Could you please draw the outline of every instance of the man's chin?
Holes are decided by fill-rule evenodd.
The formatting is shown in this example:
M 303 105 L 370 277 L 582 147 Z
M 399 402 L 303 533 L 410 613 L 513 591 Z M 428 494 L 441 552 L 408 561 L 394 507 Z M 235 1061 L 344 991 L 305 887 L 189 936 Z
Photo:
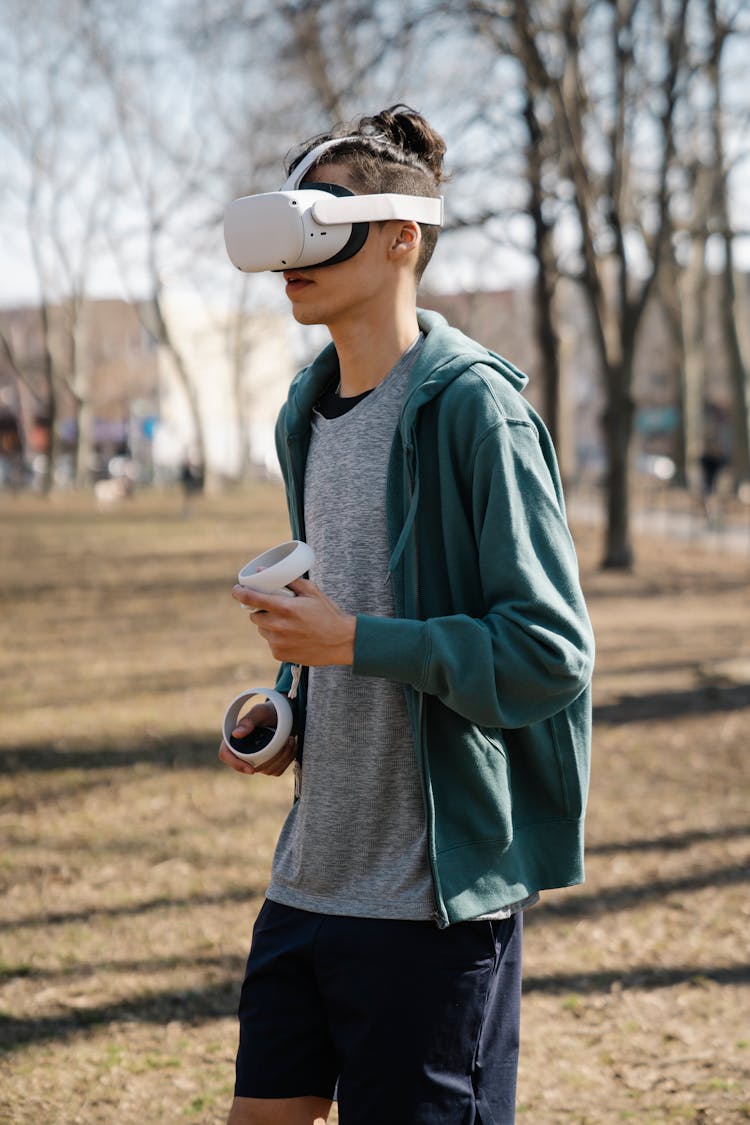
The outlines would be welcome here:
M 319 311 L 294 304 L 293 303 L 292 308 L 293 316 L 298 323 L 305 325 L 311 325 L 325 323 Z

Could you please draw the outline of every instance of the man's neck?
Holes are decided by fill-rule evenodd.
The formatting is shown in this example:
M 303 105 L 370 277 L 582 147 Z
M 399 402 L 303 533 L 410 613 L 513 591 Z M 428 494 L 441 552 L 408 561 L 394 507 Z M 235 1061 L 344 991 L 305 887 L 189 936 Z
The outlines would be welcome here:
M 338 357 L 341 383 L 340 392 L 343 397 L 352 397 L 374 388 L 384 380 L 403 354 L 415 340 L 419 332 L 415 308 L 412 306 L 387 318 L 360 319 L 356 321 L 329 326 Z

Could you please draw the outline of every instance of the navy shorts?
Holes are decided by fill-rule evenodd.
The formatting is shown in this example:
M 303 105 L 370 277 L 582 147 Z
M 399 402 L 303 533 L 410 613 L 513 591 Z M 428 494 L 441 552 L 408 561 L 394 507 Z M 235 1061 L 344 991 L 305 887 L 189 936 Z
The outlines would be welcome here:
M 266 901 L 257 919 L 239 1006 L 240 1032 L 235 1091 L 237 1097 L 282 1098 L 314 1095 L 332 1099 L 336 1085 L 341 1125 L 508 1125 L 514 1121 L 520 1014 L 522 914 L 503 921 L 462 922 L 441 930 L 434 923 L 319 915 Z

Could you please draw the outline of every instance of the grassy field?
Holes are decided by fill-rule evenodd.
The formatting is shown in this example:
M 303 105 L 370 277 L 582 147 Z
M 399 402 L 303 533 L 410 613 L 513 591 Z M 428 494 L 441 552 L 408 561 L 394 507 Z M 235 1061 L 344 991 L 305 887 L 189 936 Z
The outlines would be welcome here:
M 89 498 L 0 497 L 0 713 L 1 888 L 0 943 L 0 1121 L 23 1125 L 223 1123 L 231 1099 L 236 1001 L 252 922 L 261 901 L 277 831 L 290 801 L 290 781 L 237 776 L 217 762 L 218 727 L 226 703 L 243 687 L 268 683 L 274 666 L 228 591 L 245 560 L 288 534 L 280 491 L 269 483 L 250 492 L 199 501 L 186 519 L 177 494 L 142 494 L 118 508 L 98 512 Z M 750 731 L 750 560 L 641 539 L 633 575 L 596 572 L 598 543 L 591 529 L 577 533 L 587 595 L 598 636 L 595 761 L 590 808 L 587 884 L 570 892 L 549 894 L 528 916 L 519 1119 L 534 1125 L 675 1122 L 729 1123 L 750 1119 L 750 970 L 748 966 L 750 817 L 747 753 Z

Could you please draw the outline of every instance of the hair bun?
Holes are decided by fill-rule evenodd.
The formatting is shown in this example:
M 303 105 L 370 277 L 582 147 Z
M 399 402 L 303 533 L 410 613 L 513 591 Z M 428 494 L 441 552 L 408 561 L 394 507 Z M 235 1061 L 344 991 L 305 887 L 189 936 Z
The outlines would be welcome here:
M 397 148 L 417 158 L 432 172 L 437 183 L 444 179 L 442 168 L 446 145 L 442 137 L 433 129 L 422 115 L 408 106 L 401 104 L 396 104 L 371 117 L 364 117 L 358 122 L 359 131 L 364 135 L 378 135 Z

